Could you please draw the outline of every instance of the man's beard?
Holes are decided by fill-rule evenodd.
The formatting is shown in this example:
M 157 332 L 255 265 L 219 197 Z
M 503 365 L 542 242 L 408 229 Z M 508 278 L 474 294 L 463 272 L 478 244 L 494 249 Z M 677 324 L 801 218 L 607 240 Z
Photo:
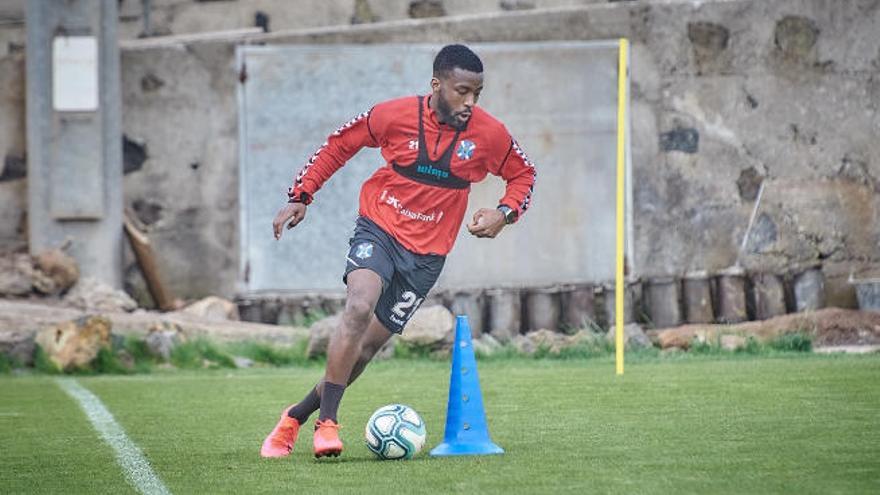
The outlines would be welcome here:
M 459 123 L 459 121 L 453 113 L 452 108 L 443 96 L 442 91 L 437 93 L 437 105 L 436 110 L 440 118 L 441 122 L 445 123 L 459 130 L 463 130 L 466 125 L 467 121 Z

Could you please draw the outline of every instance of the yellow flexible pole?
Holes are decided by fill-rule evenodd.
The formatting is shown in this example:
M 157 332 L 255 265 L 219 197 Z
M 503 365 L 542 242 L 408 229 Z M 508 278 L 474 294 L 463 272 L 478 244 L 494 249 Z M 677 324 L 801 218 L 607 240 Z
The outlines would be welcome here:
M 628 42 L 627 38 L 620 38 L 619 45 L 618 97 L 617 132 L 617 181 L 616 204 L 616 259 L 615 282 L 615 296 L 616 374 L 621 376 L 624 372 L 624 287 L 625 283 L 624 274 L 624 249 L 625 207 L 624 209 L 625 189 L 625 138 L 626 128 L 625 124 L 627 95 L 627 68 Z

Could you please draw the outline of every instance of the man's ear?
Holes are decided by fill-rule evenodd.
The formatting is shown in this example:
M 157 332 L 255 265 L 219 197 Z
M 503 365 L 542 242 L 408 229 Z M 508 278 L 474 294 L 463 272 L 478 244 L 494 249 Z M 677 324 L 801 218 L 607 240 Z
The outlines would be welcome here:
M 433 92 L 435 92 L 439 91 L 440 84 L 441 84 L 440 80 L 436 77 L 432 77 L 431 82 L 431 87 Z

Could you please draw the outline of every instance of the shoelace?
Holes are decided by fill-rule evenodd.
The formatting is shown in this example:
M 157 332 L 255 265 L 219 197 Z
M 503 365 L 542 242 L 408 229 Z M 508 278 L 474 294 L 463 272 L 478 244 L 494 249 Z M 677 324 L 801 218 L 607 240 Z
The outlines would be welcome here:
M 339 424 L 335 423 L 331 420 L 322 421 L 317 419 L 316 424 L 316 430 L 317 430 L 321 428 L 334 428 L 338 430 L 342 428 L 343 427 Z

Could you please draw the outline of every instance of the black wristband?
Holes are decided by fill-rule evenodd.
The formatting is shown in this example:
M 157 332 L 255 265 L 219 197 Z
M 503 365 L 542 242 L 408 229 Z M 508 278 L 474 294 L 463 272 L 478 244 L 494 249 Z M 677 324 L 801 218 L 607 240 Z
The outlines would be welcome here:
M 289 198 L 288 203 L 301 203 L 307 206 L 311 202 L 311 198 L 306 192 L 302 192 L 297 195 L 290 195 Z

